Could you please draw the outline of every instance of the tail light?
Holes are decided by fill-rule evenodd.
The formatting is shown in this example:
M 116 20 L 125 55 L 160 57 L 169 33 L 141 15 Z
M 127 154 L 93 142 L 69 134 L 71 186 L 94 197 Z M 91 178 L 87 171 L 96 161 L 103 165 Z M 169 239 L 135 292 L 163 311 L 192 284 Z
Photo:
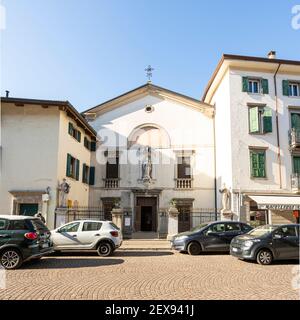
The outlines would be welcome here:
M 26 233 L 24 236 L 26 239 L 33 240 L 37 239 L 38 235 L 36 232 L 28 232 L 30 233 Z
M 111 231 L 110 234 L 114 237 L 118 237 L 119 234 L 118 231 Z

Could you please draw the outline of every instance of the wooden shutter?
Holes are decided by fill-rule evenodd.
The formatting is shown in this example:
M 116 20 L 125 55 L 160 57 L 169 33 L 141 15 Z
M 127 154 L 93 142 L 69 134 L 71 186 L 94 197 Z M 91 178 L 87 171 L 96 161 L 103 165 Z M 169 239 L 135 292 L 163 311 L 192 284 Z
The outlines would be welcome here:
M 300 130 L 300 114 L 296 113 L 292 113 L 291 116 L 291 123 L 292 129 Z
M 249 81 L 248 77 L 243 77 L 242 80 L 242 92 L 248 92 L 249 90 Z
M 95 167 L 90 167 L 89 178 L 89 185 L 94 185 L 95 183 Z
M 265 152 L 259 152 L 258 155 L 258 177 L 264 178 L 265 176 L 266 178 L 265 169 Z
M 81 133 L 78 129 L 77 131 L 77 138 L 78 142 L 81 142 Z
M 71 177 L 72 173 L 71 175 L 71 162 L 72 156 L 69 154 L 67 154 L 67 160 L 66 171 L 66 175 L 67 177 Z
M 249 119 L 250 133 L 258 133 L 259 131 L 259 108 L 257 107 L 253 107 L 249 108 Z
M 83 183 L 87 183 L 86 170 L 86 164 L 83 164 L 82 177 L 82 181 Z
M 256 152 L 252 151 L 250 153 L 251 169 L 251 176 L 254 177 L 258 177 L 258 166 L 259 168 L 258 161 L 258 154 Z
M 264 108 L 263 119 L 263 131 L 264 133 L 268 133 L 272 132 L 272 109 L 268 107 L 266 107 Z
M 262 79 L 261 83 L 262 87 L 262 90 L 263 94 L 269 94 L 269 90 L 268 79 Z
M 76 177 L 77 182 L 79 179 L 79 175 L 80 165 L 80 161 L 77 159 L 75 160 L 76 164 L 75 168 L 76 172 L 76 174 L 75 172 Z
M 88 141 L 86 137 L 84 137 L 84 145 L 87 149 L 88 147 Z
M 283 91 L 283 95 L 285 96 L 289 96 L 289 81 L 287 80 L 283 80 L 282 83 Z
M 92 152 L 96 151 L 96 141 L 91 141 L 90 147 L 91 145 L 90 149 Z
M 68 132 L 70 135 L 73 135 L 73 124 L 70 122 L 69 121 Z

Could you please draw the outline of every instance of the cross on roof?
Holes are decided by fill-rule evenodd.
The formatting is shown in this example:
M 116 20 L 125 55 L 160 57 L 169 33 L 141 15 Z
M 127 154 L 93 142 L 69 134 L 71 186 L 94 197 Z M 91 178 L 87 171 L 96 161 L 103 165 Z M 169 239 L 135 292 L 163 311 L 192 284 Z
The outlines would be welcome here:
M 148 78 L 148 82 L 151 82 L 152 75 L 152 71 L 154 70 L 151 65 L 147 65 L 149 66 L 145 69 L 147 78 Z

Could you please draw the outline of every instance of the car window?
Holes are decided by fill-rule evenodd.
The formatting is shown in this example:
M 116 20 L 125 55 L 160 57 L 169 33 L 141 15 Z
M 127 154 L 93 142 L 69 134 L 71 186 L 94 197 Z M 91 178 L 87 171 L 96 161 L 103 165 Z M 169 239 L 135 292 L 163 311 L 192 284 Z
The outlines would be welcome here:
M 274 235 L 280 235 L 286 237 L 296 237 L 297 235 L 295 226 L 287 226 L 279 228 L 278 229 L 274 231 Z
M 27 225 L 25 220 L 12 220 L 11 222 L 10 220 L 9 226 L 9 230 L 29 230 L 28 225 Z
M 240 231 L 240 225 L 237 223 L 226 223 L 225 227 L 226 232 L 239 231 Z
M 246 232 L 250 232 L 248 231 L 252 230 L 252 227 L 246 224 L 241 224 L 241 227 L 242 231 Z
M 121 229 L 113 223 L 111 222 L 109 223 L 114 229 L 119 230 Z
M 60 232 L 77 232 L 79 227 L 79 224 L 81 223 L 77 222 L 76 223 L 72 223 L 64 226 L 59 229 Z
M 82 231 L 97 231 L 101 229 L 102 223 L 100 222 L 84 222 Z
M 35 230 L 38 231 L 49 231 L 45 224 L 39 219 L 33 219 L 29 221 L 33 224 Z
M 225 230 L 225 224 L 221 223 L 219 224 L 215 224 L 207 228 L 209 229 L 206 230 L 206 234 L 210 232 L 219 233 L 224 232 Z
M 6 230 L 8 226 L 8 221 L 5 219 L 0 219 L 0 232 L 2 230 Z

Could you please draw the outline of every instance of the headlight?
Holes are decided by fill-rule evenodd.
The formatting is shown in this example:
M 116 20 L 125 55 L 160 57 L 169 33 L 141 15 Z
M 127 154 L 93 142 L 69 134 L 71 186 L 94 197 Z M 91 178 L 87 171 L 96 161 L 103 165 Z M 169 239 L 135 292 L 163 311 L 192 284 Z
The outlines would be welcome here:
M 178 236 L 180 237 L 176 237 L 174 240 L 176 241 L 180 241 L 184 240 L 188 238 L 187 236 Z
M 248 247 L 247 248 L 251 247 L 254 243 L 262 241 L 259 239 L 255 239 L 253 240 L 249 240 L 244 243 L 244 247 Z

